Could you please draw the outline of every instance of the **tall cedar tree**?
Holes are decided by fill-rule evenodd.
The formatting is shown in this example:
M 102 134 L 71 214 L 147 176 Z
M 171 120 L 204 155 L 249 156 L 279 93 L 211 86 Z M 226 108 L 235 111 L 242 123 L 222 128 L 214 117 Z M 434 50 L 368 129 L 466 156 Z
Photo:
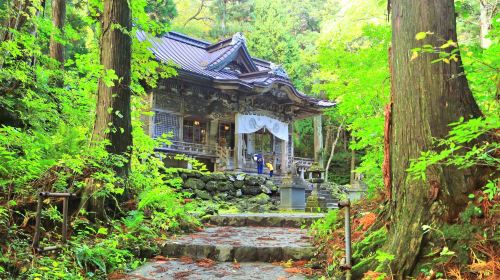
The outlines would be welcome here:
M 66 0 L 52 0 L 52 20 L 55 27 L 62 33 L 64 25 L 66 12 Z M 55 36 L 51 36 L 50 41 L 50 57 L 56 60 L 60 63 L 60 67 L 63 67 L 64 61 L 64 46 L 59 42 L 55 38 Z
M 102 23 L 101 48 L 100 61 L 106 71 L 113 70 L 119 79 L 114 81 L 114 85 L 108 86 L 102 78 L 99 80 L 96 116 L 92 138 L 93 141 L 110 140 L 107 149 L 110 153 L 123 156 L 127 159 L 130 159 L 129 149 L 132 144 L 131 125 L 131 104 L 130 106 L 131 92 L 130 86 L 131 78 L 131 11 L 127 0 L 105 0 Z M 120 176 L 127 177 L 131 163 L 128 161 L 123 167 L 117 167 L 116 170 Z
M 461 61 L 430 63 L 438 56 L 434 54 L 423 55 L 411 61 L 411 49 L 427 44 L 439 47 L 447 40 L 457 41 L 455 10 L 453 0 L 422 0 L 416 1 L 392 0 L 392 54 L 390 59 L 392 80 L 391 96 L 392 102 L 392 114 L 389 133 L 390 149 L 390 208 L 391 220 L 389 234 L 385 250 L 397 257 L 392 263 L 392 270 L 399 280 L 412 273 L 422 248 L 427 244 L 429 236 L 423 234 L 422 225 L 433 225 L 438 227 L 443 224 L 454 220 L 467 203 L 467 195 L 478 187 L 476 169 L 459 169 L 448 166 L 434 166 L 427 169 L 427 181 L 412 180 L 406 171 L 409 166 L 410 160 L 419 157 L 421 152 L 432 148 L 432 138 L 444 138 L 449 130 L 449 124 L 463 117 L 467 119 L 479 117 L 481 113 L 470 91 Z M 418 42 L 415 37 L 418 32 L 434 32 Z M 445 50 L 451 51 L 453 46 Z

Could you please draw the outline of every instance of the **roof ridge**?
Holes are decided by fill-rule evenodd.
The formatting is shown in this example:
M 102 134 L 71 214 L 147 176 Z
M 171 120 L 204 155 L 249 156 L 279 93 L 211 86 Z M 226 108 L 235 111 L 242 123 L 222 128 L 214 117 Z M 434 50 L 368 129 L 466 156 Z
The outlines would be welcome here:
M 206 48 L 211 45 L 212 45 L 212 43 L 207 41 L 191 37 L 182 33 L 175 31 L 170 31 L 166 33 L 164 37 L 188 44 L 198 47 L 202 48 Z
M 229 42 L 231 42 L 232 38 L 228 38 L 221 40 L 206 47 L 206 50 L 209 52 L 213 52 L 225 47 L 228 47 L 225 45 Z

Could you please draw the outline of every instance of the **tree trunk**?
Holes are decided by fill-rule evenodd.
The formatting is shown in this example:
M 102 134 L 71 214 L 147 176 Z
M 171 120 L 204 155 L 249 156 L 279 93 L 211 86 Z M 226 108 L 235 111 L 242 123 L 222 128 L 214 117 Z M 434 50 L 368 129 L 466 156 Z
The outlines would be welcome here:
M 99 79 L 96 115 L 92 137 L 93 146 L 102 141 L 108 142 L 106 148 L 109 153 L 121 156 L 126 159 L 122 166 L 115 166 L 115 170 L 118 176 L 127 178 L 130 167 L 130 148 L 132 144 L 131 109 L 130 105 L 131 93 L 130 87 L 131 77 L 131 36 L 123 31 L 131 32 L 131 12 L 127 0 L 104 0 L 104 7 L 101 40 L 101 48 L 100 61 L 106 71 L 113 71 L 118 77 L 112 86 L 108 86 L 103 79 Z M 90 193 L 87 208 L 94 213 L 96 219 L 106 219 L 104 197 L 96 195 L 99 190 L 94 182 L 90 182 L 86 187 Z
M 411 49 L 425 44 L 442 45 L 442 39 L 457 41 L 454 0 L 423 0 L 417 1 L 391 0 L 392 10 L 392 54 L 391 59 L 393 83 L 393 103 L 390 132 L 390 156 L 392 197 L 390 201 L 391 223 L 387 242 L 383 249 L 396 256 L 391 265 L 397 280 L 412 273 L 421 249 L 425 242 L 421 225 L 440 225 L 455 218 L 467 203 L 467 194 L 477 187 L 474 178 L 475 171 L 440 166 L 428 168 L 426 182 L 409 179 L 406 171 L 412 159 L 417 158 L 421 152 L 432 148 L 432 137 L 441 138 L 446 136 L 449 130 L 448 124 L 458 120 L 461 116 L 467 119 L 481 116 L 481 112 L 472 96 L 460 61 L 447 63 L 430 63 L 438 56 L 434 54 L 424 55 L 411 61 Z M 435 32 L 422 41 L 415 41 L 415 34 L 425 31 Z
M 337 133 L 335 138 L 333 141 L 331 149 L 329 158 L 326 165 L 325 172 L 325 182 L 328 182 L 328 173 L 331 162 L 332 161 L 336 146 L 340 136 L 340 133 L 342 130 L 343 123 L 341 123 L 338 128 L 337 131 Z
M 65 20 L 66 10 L 66 0 L 52 0 L 52 18 L 53 24 L 62 34 Z M 63 45 L 56 40 L 53 34 L 50 39 L 50 57 L 56 60 L 60 63 L 60 67 L 63 68 L 64 62 L 64 49 Z
M 355 177 L 355 173 L 354 171 L 356 167 L 356 155 L 355 150 L 351 148 L 351 153 L 350 174 L 350 185 L 352 186 L 354 183 Z M 354 140 L 354 138 L 352 135 L 351 137 L 351 142 L 355 141 Z
M 102 78 L 99 80 L 96 116 L 92 138 L 93 142 L 105 140 L 109 141 L 107 148 L 108 152 L 118 155 L 124 156 L 127 160 L 123 167 L 116 167 L 118 175 L 125 177 L 129 174 L 130 160 L 129 148 L 132 144 L 131 127 L 131 109 L 130 105 L 131 93 L 130 87 L 131 75 L 131 39 L 130 35 L 122 32 L 122 28 L 130 32 L 131 30 L 131 12 L 127 0 L 106 0 L 104 3 L 104 8 L 101 41 L 101 63 L 106 71 L 113 71 L 118 77 L 113 86 L 107 86 Z
M 489 32 L 491 24 L 492 13 L 490 13 L 489 8 L 490 10 L 492 4 L 488 4 L 486 0 L 481 0 L 479 1 L 480 9 L 480 46 L 485 49 L 488 48 L 491 44 L 491 40 L 488 38 L 486 38 Z M 496 2 L 495 5 L 496 7 Z
M 324 153 L 326 154 L 329 152 L 330 142 L 331 141 L 333 141 L 333 134 L 334 134 L 333 130 L 334 128 L 332 124 L 328 124 L 326 127 L 325 132 Z
M 322 120 L 322 116 L 323 115 L 313 116 L 314 141 L 314 161 L 318 163 L 322 167 L 324 167 L 324 162 L 323 158 L 324 153 L 323 138 L 323 129 Z
M 12 29 L 18 31 L 23 27 L 27 20 L 27 16 L 25 16 L 30 14 L 29 10 L 32 5 L 32 1 L 26 0 L 14 0 L 10 7 L 7 18 L 4 24 L 5 31 L 2 35 L 1 40 L 4 41 L 10 40 L 12 37 L 12 32 L 8 29 Z

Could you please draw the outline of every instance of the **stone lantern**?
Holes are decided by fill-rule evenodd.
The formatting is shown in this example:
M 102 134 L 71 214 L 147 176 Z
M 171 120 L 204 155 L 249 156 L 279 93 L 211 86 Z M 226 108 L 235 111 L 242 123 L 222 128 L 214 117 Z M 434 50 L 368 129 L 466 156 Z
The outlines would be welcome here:
M 313 189 L 311 195 L 307 198 L 305 210 L 307 212 L 319 212 L 326 209 L 326 202 L 324 197 L 318 197 L 318 193 L 320 186 L 324 181 L 325 170 L 319 166 L 320 165 L 315 161 L 307 171 L 308 176 L 311 183 L 313 183 Z

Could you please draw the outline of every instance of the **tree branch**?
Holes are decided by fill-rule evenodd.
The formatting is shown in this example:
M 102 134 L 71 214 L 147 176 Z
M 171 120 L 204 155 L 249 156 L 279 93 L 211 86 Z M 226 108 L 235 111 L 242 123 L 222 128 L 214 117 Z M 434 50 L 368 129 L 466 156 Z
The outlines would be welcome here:
M 205 0 L 202 0 L 198 9 L 194 15 L 187 19 L 183 26 L 185 27 L 191 20 L 200 20 L 197 18 L 198 16 L 202 11 L 205 6 Z

